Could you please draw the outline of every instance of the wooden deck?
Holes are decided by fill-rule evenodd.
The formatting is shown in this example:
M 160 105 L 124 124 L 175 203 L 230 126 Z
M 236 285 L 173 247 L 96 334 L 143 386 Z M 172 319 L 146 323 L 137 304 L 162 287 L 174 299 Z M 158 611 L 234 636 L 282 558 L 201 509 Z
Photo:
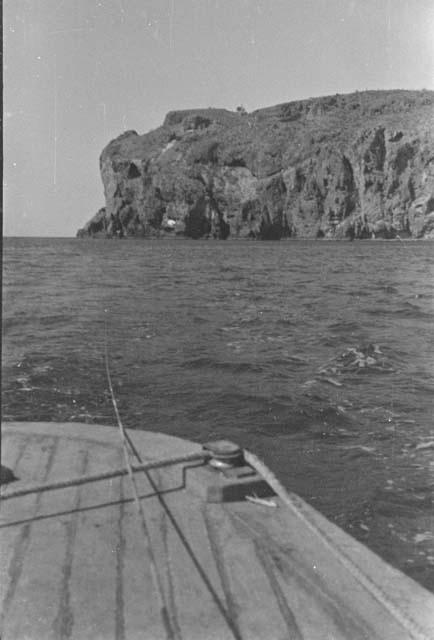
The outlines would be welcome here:
M 136 473 L 169 616 L 172 638 L 187 640 L 401 640 L 434 638 L 434 596 L 377 557 L 292 494 L 277 500 L 277 509 L 244 501 L 215 504 L 205 502 L 190 486 L 197 463 L 188 463 L 150 472 L 161 493 L 156 496 L 144 473 Z M 2 640 L 91 640 L 164 640 L 171 635 L 164 626 L 128 478 L 127 476 L 50 492 L 35 494 L 3 501 L 1 509 L 0 540 L 0 627 Z M 2 427 L 2 464 L 12 468 L 19 481 L 7 486 L 11 489 L 29 483 L 52 481 L 124 466 L 119 434 L 116 428 L 75 424 L 33 423 L 5 423 Z M 199 445 L 159 433 L 129 432 L 144 461 L 188 454 L 202 449 Z

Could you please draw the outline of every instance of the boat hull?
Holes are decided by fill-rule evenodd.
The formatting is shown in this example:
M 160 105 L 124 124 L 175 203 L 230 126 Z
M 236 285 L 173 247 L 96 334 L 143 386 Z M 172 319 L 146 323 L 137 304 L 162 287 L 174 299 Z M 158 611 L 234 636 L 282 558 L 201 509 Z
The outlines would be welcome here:
M 192 640 L 259 639 L 401 640 L 434 638 L 434 596 L 336 527 L 298 497 L 272 486 L 279 495 L 273 498 L 275 505 L 241 499 L 209 503 L 206 492 L 197 491 L 198 478 L 203 482 L 204 464 L 193 461 L 135 474 L 168 621 L 164 617 L 129 477 L 124 475 L 51 491 L 38 492 L 2 501 L 0 531 L 1 613 L 1 639 L 138 639 L 181 638 Z M 121 439 L 117 428 L 94 425 L 60 423 L 4 423 L 2 461 L 19 479 L 5 487 L 5 493 L 28 484 L 42 484 L 121 468 L 124 463 Z M 131 430 L 130 435 L 144 462 L 201 453 L 201 445 L 158 433 Z

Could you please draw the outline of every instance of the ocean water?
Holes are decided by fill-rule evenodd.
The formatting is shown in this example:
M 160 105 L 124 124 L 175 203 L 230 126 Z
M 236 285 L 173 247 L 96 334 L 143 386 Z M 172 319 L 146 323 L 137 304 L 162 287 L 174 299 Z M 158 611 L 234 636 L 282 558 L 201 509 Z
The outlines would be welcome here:
M 227 437 L 256 452 L 288 487 L 391 563 L 434 592 L 434 516 L 432 499 L 434 483 L 434 244 L 427 242 L 280 242 L 123 241 L 13 238 L 3 240 L 3 311 L 2 420 L 41 420 L 115 424 L 104 367 L 105 344 L 120 412 L 127 428 L 156 430 L 198 441 Z

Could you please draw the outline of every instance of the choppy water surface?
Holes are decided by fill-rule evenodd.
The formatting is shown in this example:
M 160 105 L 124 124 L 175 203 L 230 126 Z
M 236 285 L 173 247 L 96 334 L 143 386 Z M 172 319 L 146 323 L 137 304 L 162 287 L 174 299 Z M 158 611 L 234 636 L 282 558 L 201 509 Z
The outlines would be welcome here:
M 361 242 L 347 243 L 307 242 L 255 243 L 102 241 L 6 239 L 4 246 L 3 287 L 3 419 L 70 421 L 115 424 L 104 372 L 104 339 L 106 323 L 111 370 L 121 413 L 126 427 L 157 430 L 199 441 L 226 436 L 255 451 L 289 487 L 390 562 L 434 591 L 434 520 L 432 502 L 434 479 L 434 245 L 427 242 Z

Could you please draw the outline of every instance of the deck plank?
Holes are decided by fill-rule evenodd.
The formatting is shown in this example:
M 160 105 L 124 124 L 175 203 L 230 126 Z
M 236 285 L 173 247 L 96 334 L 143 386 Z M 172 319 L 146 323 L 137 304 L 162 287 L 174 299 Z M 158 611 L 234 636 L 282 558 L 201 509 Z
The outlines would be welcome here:
M 331 596 L 318 579 L 314 572 L 307 571 L 306 566 L 300 567 L 294 559 L 290 561 L 286 555 L 284 557 L 270 553 L 269 549 L 262 549 L 265 558 L 267 558 L 273 574 L 296 622 L 301 638 L 308 640 L 321 640 L 325 637 L 335 640 L 373 640 L 378 637 L 372 634 L 369 629 L 365 629 L 354 621 L 351 615 Z
M 8 629 L 14 627 L 14 618 L 15 604 L 23 573 L 29 560 L 29 550 L 34 524 L 34 518 L 40 509 L 41 495 L 34 494 L 25 497 L 17 504 L 2 503 L 1 513 L 0 544 L 1 551 L 0 558 L 0 568 L 2 579 L 0 583 L 0 633 L 4 639 L 8 636 Z M 14 456 L 14 445 L 9 449 L 9 439 L 3 438 L 4 449 L 3 453 L 6 466 L 9 462 L 18 477 L 24 476 L 36 480 L 48 478 L 54 461 L 58 441 L 52 437 L 38 438 L 39 446 L 32 446 L 31 438 L 27 439 L 28 445 L 24 448 L 20 448 L 20 455 Z
M 6 466 L 12 468 L 19 481 L 26 483 L 38 483 L 49 477 L 53 460 L 54 449 L 57 445 L 59 439 L 49 436 L 45 437 L 41 436 L 34 437 L 26 436 L 27 444 L 16 449 L 19 439 L 13 438 L 11 444 L 9 436 L 5 434 L 2 440 L 2 457 Z M 40 499 L 36 496 L 26 496 L 23 500 L 1 503 L 1 523 L 26 521 L 34 516 L 31 508 L 31 504 L 40 504 Z M 12 488 L 19 485 L 18 481 L 7 486 Z
M 121 507 L 118 524 L 121 534 L 122 551 L 118 560 L 122 583 L 122 596 L 124 608 L 124 636 L 126 640 L 167 640 L 162 620 L 159 600 L 146 551 L 141 527 L 138 519 L 136 507 L 131 497 L 131 491 L 129 487 L 129 480 L 125 478 L 123 482 L 124 501 Z M 143 474 L 137 474 L 138 485 L 148 527 L 152 526 L 150 519 L 158 519 L 160 515 L 150 486 Z M 158 555 L 159 549 L 152 546 Z M 123 640 L 121 635 L 118 640 Z
M 119 504 L 104 506 L 119 501 L 119 479 L 96 482 L 76 489 L 77 513 L 71 514 L 66 561 L 64 566 L 65 576 L 62 584 L 66 617 L 70 615 L 73 619 L 70 637 L 74 640 L 91 637 L 96 640 L 115 637 L 117 617 L 123 611 L 117 612 L 116 605 L 116 552 L 119 542 L 118 518 Z M 121 459 L 118 449 L 111 447 L 94 445 L 85 449 L 88 458 L 87 473 L 93 473 L 119 467 Z
M 255 505 L 238 505 L 231 505 L 229 510 L 236 526 L 246 529 L 256 542 L 258 554 L 270 574 L 277 583 L 290 611 L 299 634 L 303 639 L 318 640 L 329 637 L 338 640 L 374 640 L 374 636 L 356 619 L 347 610 L 329 591 L 329 585 L 323 583 L 318 555 L 302 541 L 295 541 L 294 532 L 297 528 L 297 523 L 292 520 L 285 522 L 286 529 L 284 537 L 277 533 L 275 523 L 277 518 L 286 516 L 281 511 L 270 513 L 268 508 Z M 304 545 L 304 553 L 299 555 L 300 544 Z
M 238 640 L 240 636 L 228 609 L 224 591 L 215 562 L 202 512 L 203 504 L 201 500 L 182 491 L 166 494 L 163 498 L 166 506 L 165 517 L 165 535 L 167 543 L 167 557 L 180 630 L 183 638 L 194 640 L 200 640 L 205 637 L 209 640 Z M 178 484 L 177 479 L 181 478 L 181 469 L 172 469 L 170 473 L 173 479 L 173 487 Z
M 73 508 L 75 501 L 75 490 L 59 491 L 53 502 L 53 496 L 43 493 L 35 494 L 18 501 L 20 516 L 29 498 L 34 500 L 34 508 L 27 513 L 34 518 L 20 528 L 26 533 L 26 548 L 20 550 L 22 569 L 3 630 L 2 639 L 7 640 L 19 640 L 23 638 L 43 638 L 55 640 L 60 637 L 53 625 L 60 602 L 59 587 L 62 581 L 67 532 L 70 520 L 69 514 L 64 518 L 40 517 L 46 516 L 53 510 L 68 511 Z M 26 467 L 31 470 L 31 481 L 48 481 L 65 473 L 81 473 L 84 469 L 83 458 L 72 453 L 69 443 L 61 439 L 56 442 L 56 448 L 48 449 L 44 442 L 38 442 L 39 437 L 30 442 L 31 453 L 43 463 L 39 467 L 39 478 L 37 471 L 38 463 Z
M 8 434 L 8 437 L 3 438 L 1 454 L 1 464 L 4 465 L 13 471 L 18 479 L 18 472 L 17 468 L 20 460 L 28 445 L 28 437 L 24 434 L 19 432 Z
M 337 549 L 340 556 L 350 560 L 356 571 L 361 571 L 380 594 L 404 615 L 415 621 L 415 627 L 423 627 L 427 631 L 420 631 L 421 635 L 428 634 L 428 638 L 434 638 L 434 596 L 416 582 L 382 560 L 378 556 L 328 520 L 297 496 L 292 495 L 292 499 L 326 539 Z M 432 600 L 432 605 L 428 604 L 428 600 Z
M 241 637 L 258 640 L 265 638 L 272 640 L 288 640 L 291 632 L 279 606 L 269 580 L 256 554 L 254 543 L 249 535 L 241 532 L 234 527 L 231 520 L 224 506 L 209 504 L 206 511 L 209 525 L 209 531 L 215 542 L 215 547 L 220 558 L 220 564 L 226 575 L 225 581 L 231 597 L 235 603 L 237 624 L 240 630 Z
M 409 630 L 389 612 L 385 604 L 376 598 L 355 576 L 322 539 L 320 535 L 307 528 L 286 509 L 279 508 L 271 515 L 266 508 L 237 504 L 232 507 L 233 512 L 240 516 L 256 533 L 257 537 L 266 547 L 276 565 L 276 574 L 294 613 L 306 637 L 315 637 L 313 629 L 330 628 L 330 633 L 338 638 L 352 637 L 356 640 L 374 639 L 389 640 L 408 640 Z M 302 627 L 310 620 L 308 627 Z

